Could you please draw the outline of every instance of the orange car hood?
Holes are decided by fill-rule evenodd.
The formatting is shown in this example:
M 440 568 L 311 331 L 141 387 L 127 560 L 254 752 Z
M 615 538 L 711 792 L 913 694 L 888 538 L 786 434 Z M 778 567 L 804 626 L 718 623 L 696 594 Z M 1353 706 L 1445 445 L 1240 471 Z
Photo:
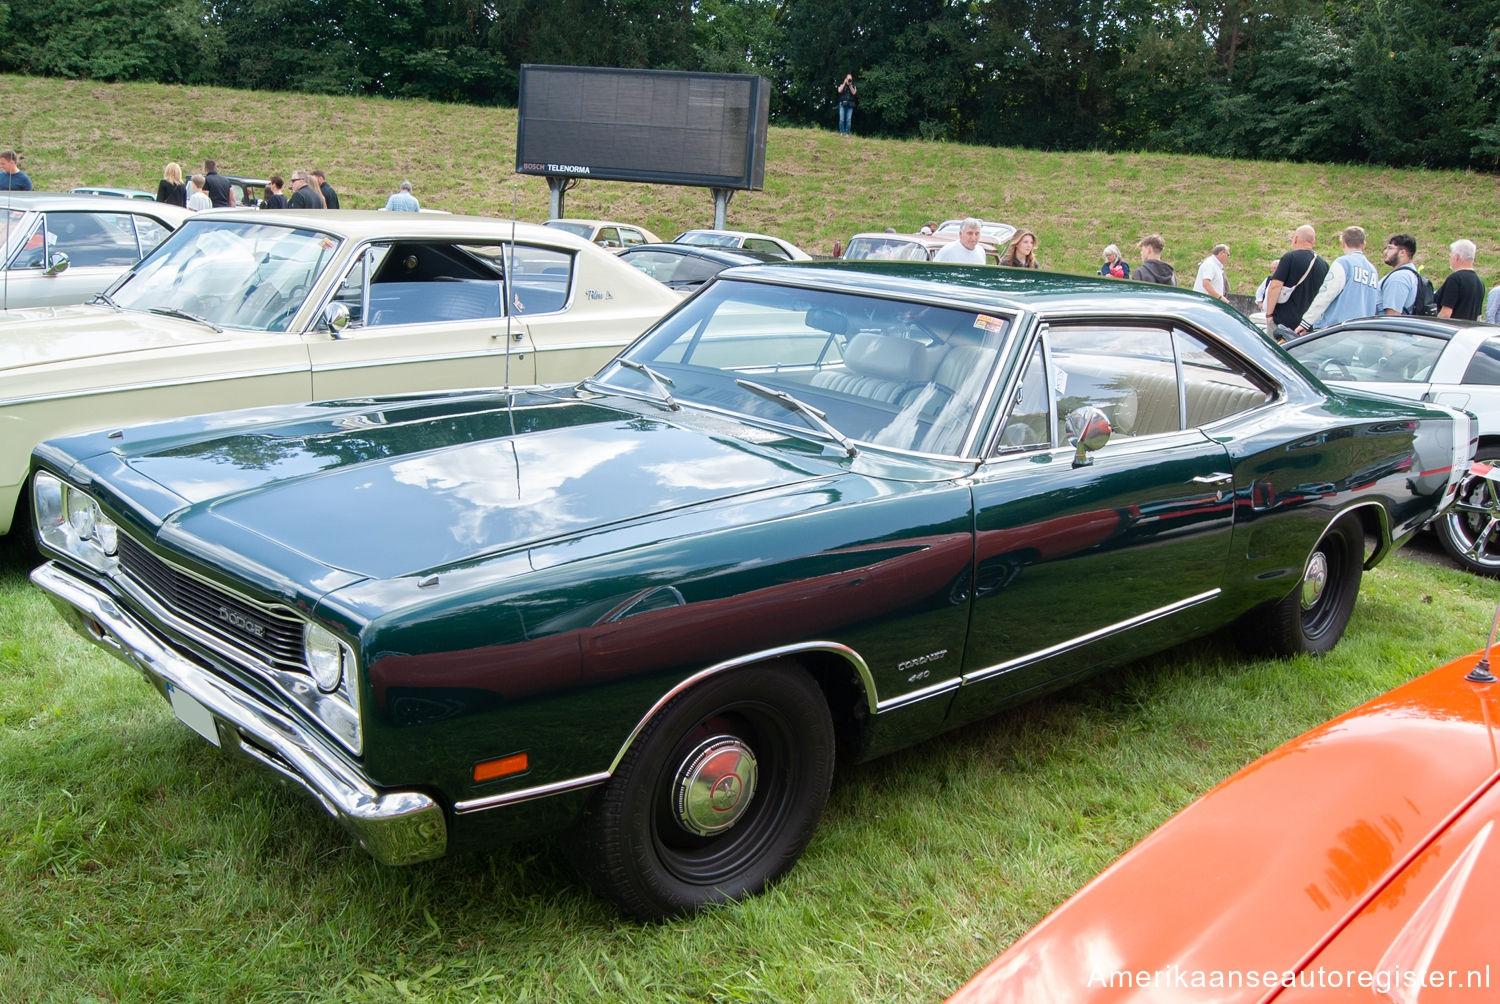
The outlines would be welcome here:
M 1491 914 L 1500 897 L 1500 836 L 1491 833 L 1500 814 L 1496 723 L 1500 723 L 1500 685 L 1465 682 L 1477 653 L 1438 669 L 1317 728 L 1266 755 L 1206 794 L 1130 850 L 964 986 L 951 1002 L 1185 1002 L 1312 1001 L 1352 992 L 1332 984 L 1379 968 L 1459 970 L 1464 980 L 1494 957 Z M 1377 993 L 1386 976 L 1354 989 L 1349 999 L 1406 1000 Z M 1451 991 L 1464 1000 L 1496 999 L 1494 990 Z M 1419 1000 L 1431 1001 L 1450 991 L 1429 987 Z M 1485 978 L 1500 986 L 1500 970 Z

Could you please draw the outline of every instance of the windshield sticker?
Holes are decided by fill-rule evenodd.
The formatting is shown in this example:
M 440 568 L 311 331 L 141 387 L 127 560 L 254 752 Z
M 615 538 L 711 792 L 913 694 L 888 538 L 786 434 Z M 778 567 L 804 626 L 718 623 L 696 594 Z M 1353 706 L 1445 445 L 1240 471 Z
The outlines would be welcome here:
M 1007 322 L 1003 319 L 985 315 L 976 315 L 974 323 L 974 327 L 991 332 L 1002 332 Z

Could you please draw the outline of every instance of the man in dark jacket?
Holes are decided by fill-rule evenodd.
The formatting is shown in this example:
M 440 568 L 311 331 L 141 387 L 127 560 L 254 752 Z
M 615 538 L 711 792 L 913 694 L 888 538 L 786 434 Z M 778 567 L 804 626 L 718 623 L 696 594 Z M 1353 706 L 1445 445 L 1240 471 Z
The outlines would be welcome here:
M 230 182 L 221 175 L 217 173 L 215 160 L 206 159 L 204 163 L 205 190 L 214 208 L 227 208 L 235 205 L 234 193 Z
M 293 210 L 304 209 L 321 209 L 325 208 L 322 196 L 318 188 L 311 184 L 308 172 L 302 169 L 293 170 L 291 177 L 292 194 L 288 201 L 288 208 Z
M 1140 265 L 1131 273 L 1131 278 L 1142 281 L 1171 286 L 1176 286 L 1175 272 L 1171 265 L 1162 260 L 1161 256 L 1164 250 L 1164 239 L 1158 234 L 1150 234 L 1138 242 L 1142 260 Z
M 310 172 L 313 184 L 317 186 L 324 200 L 326 209 L 340 209 L 338 195 L 332 185 L 327 182 L 325 173 L 320 169 L 315 169 Z

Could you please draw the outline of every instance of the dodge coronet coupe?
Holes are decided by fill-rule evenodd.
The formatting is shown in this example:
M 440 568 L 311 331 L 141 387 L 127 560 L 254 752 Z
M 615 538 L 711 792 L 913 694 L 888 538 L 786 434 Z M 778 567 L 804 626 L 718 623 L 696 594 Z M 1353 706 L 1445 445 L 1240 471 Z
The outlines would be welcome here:
M 577 380 L 596 370 L 680 300 L 670 290 L 598 248 L 558 230 L 496 219 L 349 211 L 297 212 L 236 210 L 197 214 L 92 303 L 11 311 L 0 317 L 0 535 L 29 510 L 21 490 L 32 447 L 49 436 L 230 408 L 354 395 Z M 94 199 L 122 210 L 131 209 L 124 200 Z M 140 257 L 131 238 L 129 262 Z
M 211 742 L 254 758 L 307 790 L 382 862 L 421 862 L 451 848 L 570 829 L 580 870 L 603 894 L 644 919 L 754 894 L 794 866 L 822 814 L 836 759 L 871 759 L 1098 670 L 1231 624 L 1257 650 L 1321 653 L 1338 641 L 1355 603 L 1362 573 L 1448 505 L 1472 449 L 1469 417 L 1439 406 L 1331 392 L 1232 311 L 1186 290 L 1017 270 L 864 262 L 757 265 L 727 270 L 579 386 L 338 401 L 221 414 L 50 441 L 34 452 L 35 519 L 46 562 L 32 576 L 81 633 L 140 669 L 181 718 Z

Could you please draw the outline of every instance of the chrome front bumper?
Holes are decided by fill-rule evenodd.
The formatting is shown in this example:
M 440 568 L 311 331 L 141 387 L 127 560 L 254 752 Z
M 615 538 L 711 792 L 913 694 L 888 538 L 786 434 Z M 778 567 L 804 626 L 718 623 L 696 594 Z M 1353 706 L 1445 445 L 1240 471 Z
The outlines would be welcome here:
M 376 859 L 388 865 L 410 864 L 443 856 L 447 845 L 447 825 L 442 807 L 427 795 L 413 791 L 377 792 L 302 724 L 222 680 L 172 650 L 110 596 L 50 561 L 31 572 L 31 580 L 46 592 L 66 621 L 85 637 L 138 670 L 168 700 L 173 689 L 191 698 L 211 714 L 221 747 L 253 759 L 307 790 Z

